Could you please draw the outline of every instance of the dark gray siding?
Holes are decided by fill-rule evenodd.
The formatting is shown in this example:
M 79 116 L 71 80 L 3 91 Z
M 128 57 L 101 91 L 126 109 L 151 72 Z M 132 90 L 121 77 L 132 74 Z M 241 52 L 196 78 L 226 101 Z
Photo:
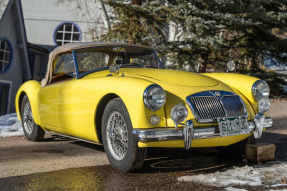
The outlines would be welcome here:
M 17 46 L 17 38 L 16 31 L 17 31 L 15 27 L 14 17 L 11 11 L 9 11 L 5 17 L 1 19 L 0 28 L 0 38 L 4 37 L 8 38 L 11 43 L 13 52 L 12 64 L 7 72 L 3 74 L 0 74 L 0 80 L 3 80 L 12 81 L 12 88 L 10 97 L 9 110 L 8 108 L 9 113 L 15 112 L 15 98 L 18 88 L 22 85 L 23 81 L 22 66 L 21 67 L 20 55 L 20 51 L 24 51 L 16 48 Z

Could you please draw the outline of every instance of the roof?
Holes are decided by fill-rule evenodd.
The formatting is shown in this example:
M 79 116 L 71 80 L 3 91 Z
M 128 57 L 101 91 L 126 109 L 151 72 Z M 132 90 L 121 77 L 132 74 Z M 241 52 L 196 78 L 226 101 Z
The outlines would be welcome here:
M 72 52 L 73 50 L 77 50 L 87 48 L 97 47 L 112 46 L 126 46 L 144 48 L 149 49 L 153 49 L 152 47 L 148 46 L 133 44 L 122 43 L 106 42 L 81 42 L 77 43 L 69 43 L 58 47 L 51 52 L 49 56 L 49 59 L 47 67 L 46 75 L 44 79 L 43 79 L 41 83 L 42 87 L 46 86 L 51 80 L 52 78 L 52 73 L 53 61 L 59 54 L 67 52 Z
M 36 45 L 28 42 L 28 48 L 30 49 L 39 51 L 44 53 L 48 53 L 50 52 L 46 49 L 42 47 Z
M 9 11 L 12 11 L 13 18 L 16 34 L 17 32 L 17 43 L 23 44 L 23 50 L 20 51 L 21 61 L 20 63 L 22 67 L 23 75 L 24 80 L 28 80 L 32 78 L 32 71 L 30 66 L 28 50 L 26 33 L 24 21 L 23 17 L 21 1 L 19 0 L 0 0 L 0 25 L 8 15 Z
M 5 11 L 7 6 L 8 6 L 9 0 L 0 0 L 0 21 L 2 17 L 2 15 L 3 15 Z
M 60 46 L 53 50 L 50 54 L 53 56 L 57 55 L 61 53 L 67 52 L 71 52 L 74 50 L 82 49 L 87 48 L 95 47 L 112 46 L 130 46 L 143 48 L 152 49 L 152 47 L 148 46 L 139 45 L 135 44 L 119 43 L 107 42 L 81 42 L 77 43 L 71 43 L 65 44 L 61 46 Z

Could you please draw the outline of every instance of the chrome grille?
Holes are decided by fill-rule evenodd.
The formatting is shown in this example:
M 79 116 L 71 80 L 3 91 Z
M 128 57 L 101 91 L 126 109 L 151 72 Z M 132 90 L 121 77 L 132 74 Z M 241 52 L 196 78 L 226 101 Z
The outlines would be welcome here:
M 244 105 L 240 97 L 237 95 L 233 93 L 224 91 L 208 91 L 204 92 L 201 92 L 187 97 L 187 101 L 193 112 L 199 123 L 200 122 L 216 122 L 218 117 L 219 118 L 229 117 L 236 116 L 246 116 L 245 106 Z
M 239 97 L 240 96 L 225 96 L 227 97 L 223 97 L 222 100 L 223 104 L 227 111 L 229 117 L 230 116 L 241 116 L 245 114 L 244 107 Z
M 199 118 L 204 119 L 211 119 L 215 118 L 226 117 L 224 109 L 219 99 L 218 99 L 214 97 L 192 97 L 191 100 L 192 104 L 195 105 L 197 111 L 199 115 Z

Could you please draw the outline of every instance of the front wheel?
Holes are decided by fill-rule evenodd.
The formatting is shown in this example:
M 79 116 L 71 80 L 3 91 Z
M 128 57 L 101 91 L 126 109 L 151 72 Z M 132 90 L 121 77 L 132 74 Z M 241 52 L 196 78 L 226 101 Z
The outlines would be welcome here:
M 30 141 L 34 141 L 34 142 L 42 140 L 45 134 L 45 131 L 38 125 L 34 122 L 33 114 L 32 112 L 30 103 L 27 95 L 25 95 L 22 101 L 21 106 L 21 117 L 23 130 L 26 138 Z
M 145 159 L 147 151 L 147 148 L 138 148 L 138 142 L 133 140 L 132 131 L 133 130 L 130 118 L 126 108 L 124 104 L 121 99 L 117 98 L 110 101 L 106 107 L 104 111 L 102 123 L 102 133 L 103 145 L 107 156 L 112 166 L 116 169 L 120 171 L 126 172 L 130 172 L 139 169 L 142 165 Z

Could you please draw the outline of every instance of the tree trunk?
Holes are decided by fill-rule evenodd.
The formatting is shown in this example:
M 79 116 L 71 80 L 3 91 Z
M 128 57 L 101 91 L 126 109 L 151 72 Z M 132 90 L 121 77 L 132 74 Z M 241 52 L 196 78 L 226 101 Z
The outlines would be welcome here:
M 199 73 L 205 73 L 206 72 L 206 68 L 208 63 L 208 54 L 202 54 L 201 57 L 201 64 L 199 69 Z
M 171 42 L 175 41 L 176 35 L 176 24 L 173 22 L 169 22 L 169 30 L 168 41 Z
M 111 31 L 111 27 L 109 19 L 104 3 L 100 0 L 98 0 L 99 7 L 104 23 L 105 29 L 109 31 L 110 29 Z
M 131 2 L 132 5 L 137 5 L 141 6 L 142 4 L 142 0 L 132 0 L 132 4 Z

